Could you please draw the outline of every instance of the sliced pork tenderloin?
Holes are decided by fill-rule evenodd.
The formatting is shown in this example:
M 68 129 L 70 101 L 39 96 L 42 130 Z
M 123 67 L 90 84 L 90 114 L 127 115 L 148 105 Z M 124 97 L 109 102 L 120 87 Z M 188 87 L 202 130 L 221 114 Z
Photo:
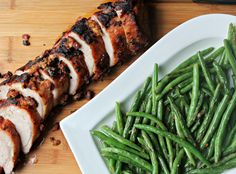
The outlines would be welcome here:
M 122 23 L 123 28 L 125 32 L 127 44 L 128 44 L 129 51 L 134 55 L 146 46 L 147 46 L 148 42 L 147 38 L 143 35 L 140 27 L 138 23 L 137 16 L 135 15 L 139 13 L 136 12 L 136 8 L 137 4 L 129 0 L 123 0 L 121 1 L 117 1 L 113 3 L 111 2 L 105 3 L 100 5 L 98 8 L 102 10 L 107 10 L 111 9 L 115 10 L 118 16 Z
M 31 74 L 27 73 L 24 73 L 20 75 L 14 75 L 10 78 L 0 83 L 0 99 L 7 99 L 7 95 L 9 91 L 13 89 L 20 92 L 23 96 L 34 98 L 37 103 L 37 110 L 43 119 L 48 115 L 51 110 L 53 106 L 53 99 L 52 90 L 54 86 L 49 80 L 44 80 L 40 74 L 41 73 L 37 72 L 37 71 Z
M 35 71 L 39 71 L 43 79 L 48 80 L 53 84 L 53 88 L 52 91 L 54 100 L 53 101 L 54 106 L 60 103 L 60 99 L 66 94 L 68 93 L 70 83 L 70 79 L 69 74 L 70 74 L 70 70 L 67 65 L 62 61 L 59 59 L 58 55 L 54 54 L 51 53 L 47 55 L 47 57 L 43 55 L 39 57 L 32 62 L 27 63 L 26 65 L 20 68 L 16 71 L 16 74 L 21 74 L 24 72 L 30 73 L 34 73 Z
M 15 127 L 13 123 L 7 119 L 4 119 L 4 118 L 0 116 L 0 166 L 6 174 L 11 174 L 16 163 L 17 162 L 20 150 L 20 144 L 21 144 L 19 135 L 17 132 Z M 0 170 L 1 173 L 1 169 Z
M 65 63 L 68 67 L 70 71 L 70 82 L 69 93 L 70 95 L 74 95 L 79 91 L 81 90 L 82 86 L 83 86 L 89 83 L 89 74 L 87 66 L 85 62 L 85 59 L 82 52 L 80 51 L 78 42 L 76 41 L 72 38 L 67 35 L 69 34 L 64 34 L 64 36 L 56 43 L 52 52 L 58 55 L 59 60 Z
M 9 98 L 4 100 L 0 100 L 0 115 L 6 119 L 8 119 L 15 125 L 16 129 L 20 136 L 21 142 L 21 146 L 23 153 L 27 154 L 30 150 L 35 140 L 38 136 L 40 131 L 40 124 L 42 120 L 36 108 L 36 103 L 33 98 L 28 97 L 24 97 L 19 94 L 18 92 L 14 92 L 10 91 L 10 93 L 18 93 L 17 95 L 8 94 Z
M 76 40 L 79 43 L 81 51 L 83 52 L 86 64 L 87 65 L 90 76 L 93 76 L 93 79 L 99 79 L 104 72 L 109 68 L 109 57 L 105 48 L 105 46 L 102 38 L 100 32 L 97 32 L 100 30 L 99 26 L 92 21 L 89 20 L 85 18 L 81 18 L 73 25 L 70 32 L 69 31 L 69 36 Z
M 110 67 L 114 66 L 115 65 L 119 62 L 124 62 L 127 58 L 130 53 L 129 52 L 127 46 L 126 38 L 124 29 L 123 28 L 122 23 L 117 14 L 114 10 L 110 9 L 106 9 L 106 10 L 99 11 L 95 13 L 94 14 L 91 18 L 93 20 L 97 22 L 101 28 L 102 32 L 102 36 L 105 46 L 107 52 L 110 58 Z

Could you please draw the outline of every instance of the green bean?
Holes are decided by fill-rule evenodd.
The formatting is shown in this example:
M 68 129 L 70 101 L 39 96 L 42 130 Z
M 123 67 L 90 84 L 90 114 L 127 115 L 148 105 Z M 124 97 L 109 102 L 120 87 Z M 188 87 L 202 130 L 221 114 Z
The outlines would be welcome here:
M 228 40 L 226 39 L 225 38 L 224 43 L 226 51 L 226 56 L 228 60 L 229 61 L 232 68 L 233 74 L 236 75 L 236 63 L 235 58 L 233 54 L 232 49 Z
M 234 137 L 234 141 L 224 150 L 223 155 L 224 156 L 226 156 L 232 153 L 235 153 L 236 151 L 236 140 Z
M 172 75 L 168 74 L 162 78 L 158 83 L 156 89 L 156 94 L 159 94 L 163 89 L 166 85 L 168 82 L 169 84 L 170 78 L 171 80 L 171 76 Z
M 234 75 L 232 75 L 233 83 L 235 89 L 236 87 L 236 76 Z
M 152 167 L 150 163 L 146 161 L 141 158 L 137 157 L 137 156 L 122 150 L 117 149 L 113 148 L 103 148 L 101 151 L 101 155 L 105 157 L 111 158 L 122 162 L 128 164 L 135 165 L 133 166 L 139 167 L 145 170 L 150 172 L 152 171 Z
M 215 90 L 212 100 L 211 99 L 209 109 L 207 114 L 204 118 L 203 122 L 199 129 L 197 134 L 197 138 L 196 138 L 198 142 L 200 142 L 204 136 L 210 124 L 210 123 L 212 120 L 213 115 L 217 104 L 218 99 L 220 95 L 221 86 L 222 85 L 218 84 Z
M 141 117 L 146 118 L 154 122 L 163 130 L 167 130 L 167 129 L 163 122 L 159 119 L 150 114 L 145 113 L 141 112 L 128 112 L 127 114 L 128 116 L 137 117 Z
M 197 120 L 197 121 L 193 126 L 190 131 L 192 132 L 190 133 L 193 133 L 197 130 L 201 123 L 200 120 Z
M 157 157 L 154 149 L 150 139 L 144 130 L 143 132 L 142 130 L 142 135 L 146 144 L 147 148 L 148 148 L 151 160 L 153 171 L 152 169 L 152 174 L 158 174 L 159 172 Z
M 175 174 L 179 172 L 178 171 L 181 161 L 184 156 L 184 151 L 182 148 L 178 153 L 174 161 L 173 166 L 171 172 L 171 174 Z
M 228 94 L 226 94 L 220 103 L 216 111 L 215 112 L 214 116 L 211 122 L 210 126 L 207 131 L 207 132 L 202 141 L 200 145 L 200 147 L 202 150 L 209 141 L 211 137 L 212 139 L 213 134 L 216 130 L 218 127 L 221 120 L 223 114 L 228 104 L 228 102 L 230 98 Z
M 152 109 L 152 115 L 155 116 L 157 115 L 157 103 L 155 91 L 155 88 L 157 84 L 158 74 L 158 65 L 156 64 L 155 63 L 154 70 L 152 84 L 152 104 L 153 102 Z M 164 138 L 160 136 L 158 136 L 158 137 L 160 144 L 161 148 L 163 149 L 164 155 L 167 155 L 167 148 L 164 141 Z M 154 122 L 151 121 L 151 125 L 154 125 Z
M 188 114 L 187 121 L 187 125 L 190 126 L 190 124 L 192 121 L 194 112 L 196 108 L 199 95 L 199 76 L 200 76 L 199 72 L 199 68 L 198 64 L 194 64 L 193 69 L 193 84 L 192 93 L 191 102 Z
M 185 136 L 181 127 L 178 119 L 176 118 L 175 117 L 175 122 L 177 133 L 179 136 L 180 137 L 184 139 L 185 139 Z M 184 152 L 185 151 L 187 156 L 188 156 L 189 159 L 191 164 L 194 166 L 196 166 L 196 163 L 192 155 L 188 149 L 186 148 L 184 148 Z
M 128 117 L 126 121 L 123 133 L 123 137 L 126 138 L 128 137 L 131 129 L 133 125 L 134 119 L 133 117 Z M 138 108 L 140 104 L 141 97 L 141 93 L 142 92 L 138 91 L 135 96 L 134 102 L 131 108 L 131 111 L 136 111 Z
M 195 63 L 195 61 L 196 63 L 198 59 L 198 55 L 196 54 L 187 59 L 179 65 L 177 66 L 173 72 L 175 72 L 190 65 Z M 205 56 L 212 52 L 214 49 L 215 48 L 211 47 L 206 49 L 201 51 L 203 56 Z
M 138 135 L 138 131 L 133 125 L 132 131 L 131 129 L 130 140 L 134 142 L 136 141 L 137 133 Z M 145 111 L 146 107 L 146 101 L 147 103 L 146 98 L 141 105 L 140 109 L 140 113 L 141 112 Z M 136 117 L 138 118 L 135 118 L 134 124 L 142 123 L 140 122 L 142 121 L 140 117 Z
M 109 171 L 113 174 L 115 173 L 115 163 L 116 161 L 114 159 L 106 158 L 104 159 L 106 164 L 108 167 Z M 108 147 L 108 145 L 102 141 L 101 142 L 101 147 Z
M 225 134 L 226 127 L 232 114 L 232 113 L 234 110 L 236 106 L 236 92 L 234 92 L 234 94 L 232 98 L 229 103 L 225 112 L 222 118 L 217 134 L 215 144 L 215 160 L 217 163 L 220 157 L 221 157 L 222 151 L 222 147 L 223 141 Z
M 172 88 L 181 82 L 181 81 L 185 80 L 190 77 L 192 76 L 192 72 L 188 72 L 190 73 L 187 73 L 183 75 L 178 77 L 172 81 L 166 86 L 165 87 L 160 94 L 157 95 L 157 101 L 158 101 L 166 94 L 172 89 L 174 89 Z
M 115 173 L 116 169 L 116 163 L 118 163 L 118 161 L 116 161 L 113 159 L 109 159 L 109 168 L 113 170 L 112 171 L 111 173 Z M 118 128 L 117 123 L 118 122 L 114 121 L 112 126 L 112 130 L 117 133 L 118 133 Z M 108 145 L 105 141 L 104 144 Z M 102 134 L 104 135 L 103 132 Z M 99 138 L 98 135 L 97 137 Z M 108 146 L 103 146 L 106 147 Z
M 135 149 L 139 151 L 143 151 L 142 150 L 139 146 L 132 142 L 126 139 L 118 134 L 114 132 L 107 126 L 102 126 L 101 128 L 102 132 L 103 132 L 108 136 L 113 138 L 119 142 L 130 147 Z
M 221 84 L 223 84 L 225 91 L 225 92 L 229 92 L 229 88 L 230 88 L 229 82 L 226 75 L 223 70 L 218 63 L 214 62 L 213 65 L 216 71 L 218 77 Z
M 156 88 L 158 80 L 158 66 L 156 63 L 154 66 L 154 71 L 152 81 L 152 103 L 153 105 L 152 110 L 152 114 L 155 115 L 157 114 L 157 105 L 156 94 L 155 90 L 156 92 Z
M 202 57 L 200 51 L 198 54 L 199 58 L 198 56 L 200 64 L 205 78 L 208 85 L 212 93 L 214 93 L 215 87 L 210 75 L 210 73 L 207 68 L 204 60 Z
M 177 76 L 183 74 L 181 73 L 186 73 L 190 71 L 191 70 L 192 70 L 194 62 L 195 63 L 199 63 L 197 59 L 198 59 L 198 55 L 196 54 L 195 53 L 194 58 L 195 60 L 191 62 L 190 60 L 189 66 L 188 64 L 186 67 L 180 68 L 177 70 L 173 70 L 175 71 L 171 72 L 171 75 L 175 75 Z M 217 49 L 211 54 L 207 57 L 205 59 L 206 62 L 211 62 L 213 61 L 218 57 L 223 54 L 224 50 L 224 47 L 221 47 Z M 204 50 L 200 52 L 202 52 L 202 56 L 205 56 L 206 55 L 204 51 Z M 188 61 L 187 59 L 186 61 Z
M 104 143 L 110 146 L 115 147 L 120 149 L 125 150 L 132 153 L 137 155 L 143 158 L 148 160 L 149 159 L 150 159 L 148 154 L 144 153 L 145 152 L 135 150 L 121 143 L 113 138 L 109 137 L 108 137 L 104 134 L 101 132 L 94 130 L 93 132 L 92 130 L 92 135 L 96 136 L 98 138 Z
M 158 137 L 159 143 L 161 147 L 166 158 L 168 158 L 167 152 L 167 148 L 163 137 L 158 135 Z M 156 110 L 152 110 L 152 114 L 154 117 L 157 113 L 157 110 L 155 109 Z M 157 101 L 155 97 L 155 105 L 152 106 L 156 108 L 157 108 Z M 151 125 L 154 125 L 156 123 L 152 121 L 151 120 Z M 153 91 L 154 93 L 156 92 L 154 91 Z
M 174 113 L 176 117 L 179 121 L 181 127 L 183 131 L 184 135 L 187 139 L 188 140 L 192 143 L 195 144 L 190 132 L 184 119 L 178 108 L 170 97 L 168 97 L 169 103 L 170 101 L 171 108 Z
M 210 144 L 208 148 L 207 155 L 206 154 L 207 158 L 208 159 L 209 159 L 213 156 L 214 152 L 214 148 L 216 136 L 216 133 L 211 140 Z
M 232 50 L 235 57 L 236 57 L 236 27 L 231 23 L 229 27 L 228 35 L 228 39 L 232 47 Z
M 184 94 L 189 91 L 193 88 L 193 83 L 191 83 L 189 84 L 180 90 L 180 93 L 183 94 Z
M 206 88 L 203 87 L 202 90 L 204 93 L 210 97 L 213 97 L 212 93 L 210 92 L 212 91 L 210 91 Z
M 145 111 L 145 113 L 149 113 L 147 114 L 151 113 L 152 107 L 152 102 L 151 98 L 149 98 Z M 143 121 L 144 124 L 147 124 L 148 120 L 147 118 L 144 118 Z
M 164 113 L 163 112 L 164 109 L 163 106 L 164 108 L 163 104 L 163 100 L 161 100 L 163 99 L 159 100 L 158 105 L 158 118 L 161 120 L 163 120 Z
M 201 93 L 198 101 L 194 112 L 193 113 L 191 119 L 189 121 L 189 125 L 187 126 L 191 127 L 194 122 L 195 122 L 201 107 L 203 102 L 204 96 L 204 95 L 205 94 Z
M 191 78 L 187 79 L 179 84 L 180 85 L 177 85 L 180 89 L 185 87 L 190 84 L 193 80 L 194 79 Z
M 179 97 L 181 98 L 181 95 L 183 95 L 190 91 L 192 88 L 193 84 L 192 83 L 188 85 L 181 89 L 180 90 L 179 92 L 176 92 L 171 96 L 175 99 Z M 164 103 L 164 105 L 168 105 L 169 103 L 169 102 L 167 99 Z M 189 110 L 189 107 L 188 108 Z
M 171 140 L 177 143 L 181 146 L 188 149 L 192 154 L 200 160 L 200 161 L 208 166 L 210 165 L 209 160 L 208 162 L 205 158 L 192 144 L 185 140 L 173 134 L 163 130 L 161 130 L 152 126 L 139 124 L 136 124 L 135 127 L 139 128 L 139 129 L 152 132 L 158 135 L 160 135 L 166 137 Z
M 123 134 L 124 126 L 123 117 L 121 111 L 120 103 L 116 102 L 116 106 L 115 109 L 116 113 L 116 117 L 117 123 L 118 132 L 121 136 Z
M 224 144 L 224 147 L 226 147 L 231 144 L 232 140 L 234 140 L 234 136 L 236 135 L 236 124 L 234 124 L 232 129 L 230 131 L 226 138 L 227 138 Z
M 163 169 L 165 174 L 169 174 L 169 170 L 163 157 L 163 153 L 160 152 L 162 152 L 160 148 L 157 140 L 155 136 L 152 132 L 147 132 L 150 138 L 152 143 L 153 143 L 153 145 L 157 152 L 159 152 L 159 154 L 157 156 L 161 166 L 162 166 L 162 170 Z M 146 150 L 146 144 L 144 140 L 145 139 L 138 138 L 139 143 L 143 145 L 145 148 Z
M 189 172 L 186 174 L 208 174 L 210 173 L 219 174 L 223 172 L 228 169 L 234 168 L 236 165 L 236 160 L 234 159 L 230 161 L 229 161 L 222 165 L 211 167 L 200 169 L 196 169 Z
M 223 54 L 223 53 L 225 49 L 223 45 L 222 47 L 220 47 L 217 49 L 211 54 L 207 57 L 205 59 L 206 62 L 211 62 L 215 60 L 216 58 Z M 204 57 L 205 56 L 202 51 L 200 51 L 202 56 Z
M 225 49 L 221 57 L 222 58 L 220 58 L 218 63 L 220 66 L 224 64 L 224 60 L 226 59 L 225 53 L 226 55 L 225 51 Z
M 162 123 L 162 121 L 152 115 L 146 113 L 136 112 L 128 112 L 127 115 L 137 117 L 142 117 L 148 119 L 149 119 L 154 122 L 163 130 L 167 130 L 166 126 Z M 169 156 L 170 162 L 173 158 L 173 148 L 169 139 L 167 137 L 166 141 L 169 154 Z M 164 154 L 166 157 L 166 151 L 165 149 L 161 149 L 164 150 Z
M 233 159 L 236 159 L 236 153 L 233 153 L 227 156 L 224 156 L 220 161 L 212 165 L 212 167 L 213 167 L 217 166 L 222 165 L 227 162 Z

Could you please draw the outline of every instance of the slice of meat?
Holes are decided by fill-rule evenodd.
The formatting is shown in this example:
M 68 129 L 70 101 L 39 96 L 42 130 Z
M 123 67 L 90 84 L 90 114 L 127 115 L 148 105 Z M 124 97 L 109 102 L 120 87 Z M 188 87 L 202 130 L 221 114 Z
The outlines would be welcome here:
M 36 104 L 35 102 L 32 98 L 28 97 L 24 97 L 19 95 L 17 96 L 13 96 L 9 98 L 4 100 L 0 100 L 0 115 L 6 119 L 8 119 L 15 125 L 16 129 L 20 136 L 21 142 L 21 146 L 22 150 L 25 154 L 29 152 L 33 144 L 33 143 L 38 136 L 40 131 L 39 129 L 41 121 L 41 118 L 38 113 L 36 109 Z
M 20 92 L 23 96 L 34 98 L 37 103 L 37 110 L 42 118 L 44 119 L 49 113 L 53 106 L 53 97 L 52 92 L 53 84 L 48 80 L 44 80 L 41 76 L 39 72 L 35 72 L 32 74 L 26 73 L 19 75 L 21 76 L 15 75 L 14 75 L 10 78 L 0 83 L 0 99 L 6 99 L 7 97 L 8 92 L 13 89 Z
M 64 34 L 64 36 L 58 41 L 54 47 L 53 52 L 59 55 L 58 57 L 60 61 L 64 62 L 68 67 L 70 71 L 70 81 L 69 94 L 71 95 L 75 95 L 82 87 L 83 86 L 89 83 L 89 74 L 84 58 L 83 53 L 80 51 L 78 43 L 72 38 L 67 35 L 69 34 Z
M 76 24 L 72 26 L 71 31 L 70 33 L 69 31 L 69 36 L 76 40 L 79 43 L 81 51 L 83 52 L 86 64 L 87 65 L 90 76 L 94 75 L 93 76 L 94 79 L 98 79 L 109 67 L 109 57 L 106 51 L 105 46 L 103 40 L 101 36 L 98 32 L 96 33 L 93 31 L 97 31 L 97 25 L 94 24 L 87 19 L 86 18 L 82 18 L 77 21 Z
M 110 67 L 115 65 L 119 62 L 124 62 L 128 55 L 129 55 L 129 51 L 128 51 L 126 39 L 124 30 L 122 26 L 122 23 L 114 10 L 110 9 L 106 9 L 95 13 L 94 14 L 91 18 L 93 20 L 97 22 L 101 28 L 102 32 L 102 36 L 105 46 L 107 52 L 110 58 Z
M 43 79 L 48 80 L 54 85 L 53 89 L 52 90 L 54 101 L 54 106 L 61 102 L 60 101 L 60 100 L 62 96 L 68 93 L 70 83 L 70 79 L 69 74 L 70 74 L 70 70 L 67 65 L 62 61 L 60 61 L 59 57 L 50 51 L 50 53 L 42 54 L 44 55 L 37 58 L 32 62 L 32 61 L 29 62 L 24 66 L 20 68 L 16 71 L 16 74 L 19 75 L 26 72 L 29 73 L 34 73 L 35 71 L 39 71 Z
M 148 42 L 147 38 L 143 35 L 139 25 L 138 22 L 136 14 L 137 12 L 136 8 L 137 4 L 135 2 L 128 0 L 124 0 L 120 1 L 117 1 L 113 3 L 111 2 L 105 3 L 100 5 L 98 8 L 101 9 L 105 10 L 110 9 L 114 9 L 122 23 L 123 28 L 125 32 L 127 44 L 128 44 L 128 47 L 132 54 L 134 55 L 146 46 L 147 46 Z
M 0 154 L 0 168 L 2 167 L 5 173 L 6 174 L 11 174 L 16 163 L 19 155 L 20 149 L 20 138 L 13 123 L 10 121 L 1 117 L 0 118 L 0 149 L 1 147 Z M 0 170 L 1 172 L 1 168 Z

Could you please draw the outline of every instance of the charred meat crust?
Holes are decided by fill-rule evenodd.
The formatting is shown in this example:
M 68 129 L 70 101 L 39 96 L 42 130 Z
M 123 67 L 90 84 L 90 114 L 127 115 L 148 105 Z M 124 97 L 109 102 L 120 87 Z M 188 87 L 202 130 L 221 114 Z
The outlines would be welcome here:
M 113 3 L 109 2 L 107 3 L 101 4 L 98 8 L 102 10 L 111 10 L 111 9 L 115 10 L 119 17 L 122 23 L 125 33 L 128 47 L 132 54 L 134 55 L 144 47 L 148 45 L 148 39 L 143 35 L 139 25 L 138 22 L 135 11 L 135 6 L 136 8 L 137 3 L 136 1 L 124 0 L 122 1 L 118 1 Z
M 124 30 L 122 26 L 122 23 L 114 10 L 108 9 L 110 10 L 105 10 L 97 12 L 94 14 L 102 25 L 106 28 L 106 30 L 110 37 L 114 51 L 114 54 L 115 59 L 114 61 L 116 65 L 118 62 L 122 63 L 126 61 L 125 59 L 129 56 L 129 51 L 128 51 L 126 39 Z
M 36 130 L 39 130 L 39 126 L 42 121 L 42 120 L 37 111 L 35 105 L 35 100 L 30 97 L 26 97 L 20 96 L 16 98 L 9 98 L 2 100 L 0 100 L 0 108 L 9 106 L 14 105 L 19 107 L 20 108 L 27 110 L 30 114 L 32 116 L 34 116 L 34 119 L 32 119 L 33 123 L 36 127 Z
M 93 79 L 99 79 L 104 72 L 106 72 L 109 67 L 109 57 L 106 51 L 105 46 L 103 40 L 101 36 L 101 31 L 97 31 L 100 30 L 97 25 L 92 21 L 88 19 L 84 18 L 82 18 L 77 21 L 75 25 L 72 26 L 71 31 L 75 33 L 84 41 L 89 45 L 92 52 L 92 55 L 94 59 L 94 62 L 95 66 Z
M 24 96 L 20 94 L 21 93 L 17 91 L 13 89 L 11 90 L 7 93 L 7 101 L 5 101 L 5 104 L 0 99 L 0 107 L 4 105 L 12 104 L 22 107 L 26 109 L 32 110 L 36 110 L 36 109 L 38 105 L 36 101 L 31 97 L 24 97 Z
M 56 54 L 58 54 L 67 59 L 71 62 L 74 68 L 79 75 L 80 77 L 80 83 L 79 87 L 83 85 L 84 84 L 88 84 L 89 82 L 89 74 L 84 58 L 83 54 L 79 48 L 80 48 L 80 45 L 72 38 L 66 35 L 54 46 L 54 48 L 52 52 Z M 78 89 L 79 91 L 79 88 Z
M 50 55 L 51 51 L 52 50 L 45 50 L 47 51 L 43 52 L 43 54 L 37 57 L 33 60 L 28 61 L 28 63 L 18 69 L 18 70 L 23 71 L 25 71 L 35 66 L 39 63 L 44 61 L 44 59 L 48 57 Z
M 46 105 L 51 102 L 52 98 L 53 98 L 51 90 L 55 87 L 53 85 L 49 80 L 45 80 L 43 79 L 38 71 L 35 71 L 35 72 L 31 74 L 29 73 L 24 73 L 20 75 L 14 75 L 10 78 L 0 83 L 0 86 L 5 85 L 10 85 L 14 83 L 22 83 L 22 84 L 24 88 L 28 88 L 32 90 L 38 91 L 39 95 L 43 98 L 44 102 Z

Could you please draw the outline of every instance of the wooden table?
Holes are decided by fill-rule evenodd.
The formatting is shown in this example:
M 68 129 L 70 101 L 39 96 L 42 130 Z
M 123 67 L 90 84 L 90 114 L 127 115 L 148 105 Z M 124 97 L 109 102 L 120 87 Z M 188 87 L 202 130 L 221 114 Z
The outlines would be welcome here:
M 3 73 L 9 70 L 12 71 L 24 64 L 28 60 L 38 55 L 44 50 L 51 47 L 57 37 L 65 30 L 67 26 L 73 23 L 78 16 L 83 16 L 88 12 L 93 10 L 104 0 L 15 0 L 0 0 L 0 72 Z M 146 4 L 149 10 L 152 38 L 156 41 L 168 32 L 183 22 L 196 16 L 211 13 L 221 13 L 236 14 L 236 6 L 230 5 L 221 5 L 195 4 L 188 0 L 146 0 Z M 22 174 L 81 174 L 80 170 L 76 163 L 72 154 L 60 130 L 56 131 L 49 130 L 42 145 L 31 152 L 28 158 L 32 160 L 36 156 L 36 161 L 34 165 L 26 159 L 24 165 L 18 166 L 15 173 Z M 98 93 L 127 68 L 130 63 L 118 68 L 111 74 L 102 81 L 93 84 L 89 87 L 97 93 Z M 83 100 L 78 102 L 74 102 L 66 106 L 57 114 L 55 114 L 53 122 L 57 122 L 85 104 L 87 100 Z M 23 46 L 21 36 L 25 33 L 31 34 L 31 46 L 27 47 Z M 60 140 L 61 144 L 57 146 L 53 146 L 50 137 Z M 95 167 L 95 164 L 91 164 L 91 167 Z

